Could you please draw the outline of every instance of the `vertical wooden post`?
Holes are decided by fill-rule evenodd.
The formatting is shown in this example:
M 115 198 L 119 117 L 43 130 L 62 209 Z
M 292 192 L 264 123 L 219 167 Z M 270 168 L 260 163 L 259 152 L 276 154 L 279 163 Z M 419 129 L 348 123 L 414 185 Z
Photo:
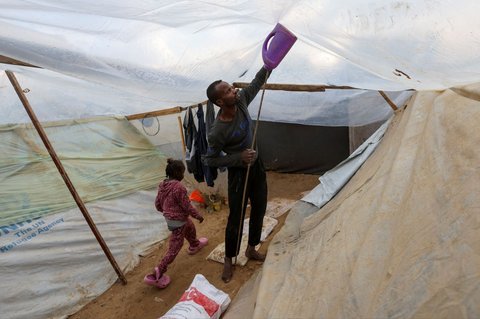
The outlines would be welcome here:
M 44 144 L 66 185 L 78 206 L 89 226 L 107 257 L 121 281 L 125 284 L 128 282 L 115 260 L 104 240 L 97 228 L 86 208 L 82 200 L 78 194 L 67 174 L 48 138 L 22 90 L 13 72 L 9 71 L 5 71 L 7 76 L 12 84 L 27 113 L 32 121 Z
M 186 148 L 185 137 L 184 137 L 182 121 L 180 116 L 177 117 L 178 120 L 180 132 L 182 143 L 182 147 L 184 159 L 186 158 Z

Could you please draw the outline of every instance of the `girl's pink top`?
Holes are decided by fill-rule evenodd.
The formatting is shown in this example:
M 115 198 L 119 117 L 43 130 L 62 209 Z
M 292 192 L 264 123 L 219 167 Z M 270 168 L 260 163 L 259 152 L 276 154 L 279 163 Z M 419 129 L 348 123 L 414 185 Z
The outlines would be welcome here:
M 155 202 L 155 206 L 158 211 L 162 212 L 165 217 L 172 220 L 186 221 L 189 215 L 197 219 L 201 217 L 201 214 L 192 206 L 187 194 L 187 191 L 184 185 L 180 181 L 167 179 L 159 184 L 157 196 Z

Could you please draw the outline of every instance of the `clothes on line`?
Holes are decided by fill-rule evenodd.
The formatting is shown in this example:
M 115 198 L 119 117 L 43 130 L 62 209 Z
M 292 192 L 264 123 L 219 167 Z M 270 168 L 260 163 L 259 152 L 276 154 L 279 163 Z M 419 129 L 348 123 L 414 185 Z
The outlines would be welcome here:
M 210 187 L 214 187 L 214 180 L 217 178 L 218 174 L 217 168 L 207 166 L 202 162 L 202 158 L 207 152 L 208 147 L 207 138 L 207 132 L 214 120 L 215 116 L 215 111 L 212 103 L 207 104 L 207 112 L 206 117 L 207 125 L 205 124 L 204 113 L 202 104 L 198 104 L 196 116 L 197 116 L 198 130 L 195 124 L 191 107 L 188 107 L 184 119 L 183 127 L 185 132 L 186 154 L 186 162 L 188 172 L 194 175 L 195 180 L 199 182 L 205 182 Z

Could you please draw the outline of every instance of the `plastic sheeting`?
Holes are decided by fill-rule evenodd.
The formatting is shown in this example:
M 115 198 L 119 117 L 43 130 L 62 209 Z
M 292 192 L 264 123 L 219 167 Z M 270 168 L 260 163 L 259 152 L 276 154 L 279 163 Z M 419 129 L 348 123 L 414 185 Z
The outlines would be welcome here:
M 14 73 L 39 121 L 51 121 L 90 118 L 94 115 L 102 116 L 125 115 L 134 114 L 136 110 L 146 106 L 155 107 L 157 103 L 155 99 L 133 94 L 132 92 L 111 87 L 50 71 L 49 70 L 0 64 L 0 95 L 2 99 L 0 106 L 1 117 L 0 124 L 15 123 L 30 123 L 30 120 L 14 89 L 3 70 L 9 70 Z
M 480 203 L 480 148 L 480 134 L 477 128 L 480 118 L 480 85 L 474 85 L 458 90 L 418 93 L 406 110 L 397 114 L 377 149 L 339 193 L 319 211 L 313 210 L 311 205 L 290 212 L 284 228 L 278 233 L 270 245 L 255 303 L 254 318 L 473 318 L 480 317 L 480 242 L 478 210 Z
M 390 117 L 393 113 L 391 108 L 380 94 L 376 91 L 350 90 L 328 90 L 322 93 L 292 92 L 273 92 L 269 91 L 265 93 L 260 119 L 264 121 L 278 122 L 322 126 L 361 126 L 372 123 L 384 121 Z M 395 105 L 402 107 L 412 95 L 411 91 L 403 92 L 386 92 L 387 96 L 392 100 Z M 260 93 L 248 108 L 252 118 L 256 119 L 260 103 Z
M 320 208 L 333 198 L 333 197 L 349 180 L 374 151 L 383 137 L 384 134 L 391 120 L 391 119 L 386 122 L 347 158 L 335 167 L 319 177 L 320 184 L 316 187 L 301 200 L 308 202 Z
M 44 125 L 44 130 L 78 193 L 84 202 L 117 197 L 156 186 L 165 174 L 165 158 L 145 137 L 124 118 L 101 118 L 93 120 L 78 120 Z M 0 127 L 0 202 L 0 226 L 54 213 L 76 206 L 72 197 L 33 125 L 6 125 Z
M 138 95 L 134 91 L 115 88 L 41 69 L 0 64 L 0 70 L 10 70 L 15 74 L 30 103 L 40 121 L 47 121 L 89 117 L 93 115 L 110 115 L 121 114 L 128 115 L 160 108 L 161 102 L 150 94 Z M 329 90 L 322 93 L 290 92 L 266 92 L 264 101 L 268 101 L 269 107 L 262 108 L 261 119 L 269 121 L 315 125 L 340 126 L 355 126 L 383 120 L 392 114 L 392 110 L 378 92 L 374 91 L 352 90 Z M 17 123 L 30 122 L 28 117 L 5 73 L 0 72 L 0 95 L 2 99 L 0 106 L 0 112 L 5 115 L 0 118 L 0 123 Z M 411 92 L 387 92 L 388 96 L 393 100 L 395 104 L 401 106 L 411 96 Z M 260 101 L 260 93 L 249 108 L 250 114 L 256 118 Z M 172 102 L 168 106 L 175 106 L 177 102 Z
M 293 0 L 273 1 L 236 0 L 220 3 L 213 1 L 141 1 L 134 4 L 130 1 L 83 1 L 69 2 L 54 0 L 29 2 L 0 0 L 0 54 L 36 65 L 55 72 L 130 93 L 134 96 L 143 96 L 156 103 L 133 104 L 129 114 L 180 105 L 184 106 L 205 100 L 205 89 L 214 79 L 249 82 L 262 64 L 261 49 L 263 42 L 276 23 L 280 22 L 297 35 L 298 41 L 269 79 L 271 83 L 350 85 L 356 87 L 389 91 L 441 89 L 480 81 L 480 63 L 478 59 L 480 48 L 480 22 L 476 14 L 480 8 L 480 3 L 473 1 L 424 1 L 352 0 L 347 1 L 321 0 Z M 355 119 L 345 117 L 345 109 L 338 115 L 330 108 L 326 114 L 321 112 L 324 102 L 317 100 L 323 93 L 308 93 L 298 102 L 298 95 L 269 92 L 265 100 L 264 110 L 272 110 L 267 120 L 282 120 L 282 112 L 305 106 L 293 112 L 296 122 L 306 122 L 302 115 L 306 108 L 320 110 L 311 121 L 320 125 L 361 125 L 373 122 L 368 116 Z M 105 110 L 86 106 L 80 109 L 68 108 L 74 119 L 79 114 L 99 115 L 111 112 L 108 106 Z M 342 118 L 341 122 L 329 121 L 338 117 Z M 365 109 L 374 108 L 368 104 L 362 104 Z M 372 114 L 380 112 L 377 107 Z
M 0 317 L 6 319 L 29 318 L 33 319 L 56 318 L 65 318 L 105 291 L 118 279 L 117 275 L 88 226 L 80 211 L 76 208 L 67 211 L 11 225 L 1 225 L 0 230 L 0 290 L 2 294 L 0 301 Z M 164 218 L 155 209 L 153 204 L 156 196 L 156 188 L 114 199 L 86 204 L 88 210 L 122 271 L 129 272 L 139 261 L 139 256 L 152 249 L 154 244 L 166 238 L 169 234 Z

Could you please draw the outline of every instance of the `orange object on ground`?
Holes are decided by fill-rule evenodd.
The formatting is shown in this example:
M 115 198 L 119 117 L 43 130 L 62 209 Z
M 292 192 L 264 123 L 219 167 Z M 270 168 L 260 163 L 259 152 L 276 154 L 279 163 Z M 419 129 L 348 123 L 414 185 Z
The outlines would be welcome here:
M 190 194 L 189 198 L 191 201 L 195 201 L 196 202 L 205 204 L 205 200 L 200 191 L 196 189 Z

